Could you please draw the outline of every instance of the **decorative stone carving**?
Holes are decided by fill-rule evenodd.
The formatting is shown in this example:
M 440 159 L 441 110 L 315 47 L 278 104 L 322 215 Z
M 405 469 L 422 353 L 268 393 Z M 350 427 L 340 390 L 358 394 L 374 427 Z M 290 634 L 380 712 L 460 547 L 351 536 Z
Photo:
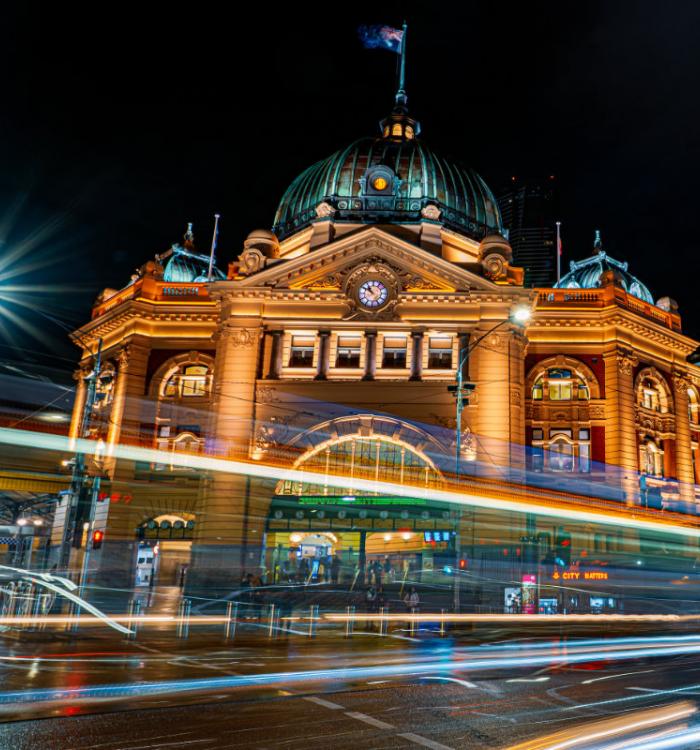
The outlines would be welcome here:
M 481 263 L 485 275 L 492 280 L 497 280 L 505 277 L 507 268 L 507 261 L 501 254 L 495 253 L 491 253 L 482 259 Z
M 257 272 L 263 268 L 265 264 L 265 257 L 261 250 L 254 248 L 247 248 L 239 257 L 240 266 L 239 271 L 247 275 Z
M 674 388 L 677 393 L 681 393 L 686 392 L 692 385 L 692 381 L 688 374 L 684 372 L 680 371 L 675 371 L 673 374 L 673 380 Z
M 518 406 L 521 404 L 521 393 L 519 389 L 511 389 L 510 394 L 510 401 L 511 405 Z
M 590 419 L 604 419 L 606 415 L 605 414 L 605 410 L 603 406 L 590 406 Z
M 327 202 L 323 201 L 317 205 L 315 210 L 316 214 L 319 218 L 326 218 L 331 217 L 335 214 L 336 210 L 332 205 Z
M 631 376 L 635 367 L 640 363 L 637 356 L 633 351 L 621 349 L 617 354 L 617 363 L 619 372 L 624 375 Z
M 336 273 L 332 273 L 313 283 L 313 288 L 330 289 L 340 289 L 342 284 L 342 278 L 340 274 Z
M 220 331 L 220 335 L 227 337 L 230 342 L 233 346 L 245 349 L 253 347 L 257 344 L 260 334 L 260 329 L 252 329 L 236 327 L 229 325 L 225 325 Z
M 425 219 L 433 221 L 440 220 L 441 212 L 437 205 L 432 204 L 428 204 L 421 209 L 421 216 Z
M 402 275 L 403 289 L 421 290 L 432 291 L 439 290 L 442 288 L 421 276 L 406 274 Z

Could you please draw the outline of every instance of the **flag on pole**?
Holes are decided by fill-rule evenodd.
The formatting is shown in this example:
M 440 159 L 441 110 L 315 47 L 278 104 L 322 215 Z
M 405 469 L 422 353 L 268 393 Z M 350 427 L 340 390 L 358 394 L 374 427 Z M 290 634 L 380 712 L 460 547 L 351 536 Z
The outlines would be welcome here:
M 560 232 L 561 222 L 557 220 L 556 225 L 556 235 L 557 257 L 557 261 L 556 265 L 557 269 L 557 284 L 561 279 L 561 267 L 562 245 L 561 236 Z
M 404 30 L 382 25 L 375 25 L 367 26 L 365 25 L 358 28 L 358 35 L 364 46 L 371 49 L 379 48 L 388 50 L 397 54 L 401 54 Z

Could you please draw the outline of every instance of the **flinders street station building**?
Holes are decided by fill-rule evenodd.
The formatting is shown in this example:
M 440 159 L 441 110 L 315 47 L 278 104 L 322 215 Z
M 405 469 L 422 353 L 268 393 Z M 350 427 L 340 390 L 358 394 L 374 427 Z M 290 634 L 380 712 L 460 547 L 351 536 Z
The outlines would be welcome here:
M 590 573 L 605 608 L 617 608 L 622 595 L 612 573 L 637 564 L 660 573 L 671 542 L 644 538 L 623 523 L 566 522 L 537 512 L 536 507 L 596 508 L 639 519 L 661 515 L 693 524 L 699 501 L 700 381 L 696 341 L 684 335 L 678 305 L 669 297 L 655 298 L 625 260 L 609 256 L 598 233 L 554 288 L 525 288 L 523 269 L 516 267 L 494 195 L 478 174 L 433 152 L 401 99 L 377 132 L 353 142 L 301 172 L 278 201 L 270 195 L 270 229 L 253 229 L 238 249 L 226 248 L 226 270 L 209 265 L 208 241 L 198 245 L 191 229 L 167 251 L 151 257 L 124 287 L 104 290 L 78 334 L 85 347 L 78 372 L 71 436 L 79 438 L 94 350 L 101 338 L 102 363 L 87 436 L 103 441 L 102 481 L 96 521 L 106 535 L 92 562 L 106 582 L 185 584 L 194 590 L 204 581 L 226 592 L 248 572 L 271 584 L 292 579 L 301 559 L 312 577 L 319 561 L 338 555 L 341 581 L 364 575 L 368 563 L 378 560 L 405 575 L 436 579 L 453 563 L 492 581 L 520 581 L 533 574 L 544 588 L 572 568 Z M 249 463 L 251 474 L 194 469 L 191 455 Z M 483 498 L 479 505 L 455 509 L 441 493 L 455 487 Z M 462 601 L 496 602 L 502 591 L 465 591 Z M 522 513 L 498 513 L 488 502 L 506 498 L 520 503 Z M 399 492 L 402 485 L 436 491 L 436 501 Z M 140 460 L 119 453 L 125 445 L 157 450 Z M 60 545 L 65 515 L 58 506 L 51 544 Z M 698 543 L 689 539 L 683 553 L 693 565 Z M 372 489 L 372 481 L 397 488 L 391 495 Z M 550 607 L 568 606 L 552 588 Z

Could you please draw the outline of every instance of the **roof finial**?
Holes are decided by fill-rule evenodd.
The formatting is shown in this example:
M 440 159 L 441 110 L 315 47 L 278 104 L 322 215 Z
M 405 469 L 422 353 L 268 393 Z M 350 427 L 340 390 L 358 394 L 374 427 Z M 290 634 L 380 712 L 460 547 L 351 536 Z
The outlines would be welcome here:
M 603 251 L 602 241 L 601 237 L 601 233 L 599 229 L 596 229 L 595 232 L 594 244 L 593 248 L 595 253 L 599 253 Z
M 188 221 L 186 231 L 184 235 L 184 245 L 186 249 L 190 250 L 194 248 L 194 244 L 193 223 Z

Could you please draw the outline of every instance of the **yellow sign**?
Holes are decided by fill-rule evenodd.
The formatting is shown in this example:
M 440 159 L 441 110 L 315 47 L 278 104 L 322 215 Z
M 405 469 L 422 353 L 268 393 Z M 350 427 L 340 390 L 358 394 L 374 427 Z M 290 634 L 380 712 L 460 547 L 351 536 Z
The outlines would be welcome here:
M 608 572 L 602 571 L 584 571 L 570 570 L 560 573 L 556 570 L 551 577 L 555 580 L 563 579 L 561 580 L 608 580 L 609 576 Z

